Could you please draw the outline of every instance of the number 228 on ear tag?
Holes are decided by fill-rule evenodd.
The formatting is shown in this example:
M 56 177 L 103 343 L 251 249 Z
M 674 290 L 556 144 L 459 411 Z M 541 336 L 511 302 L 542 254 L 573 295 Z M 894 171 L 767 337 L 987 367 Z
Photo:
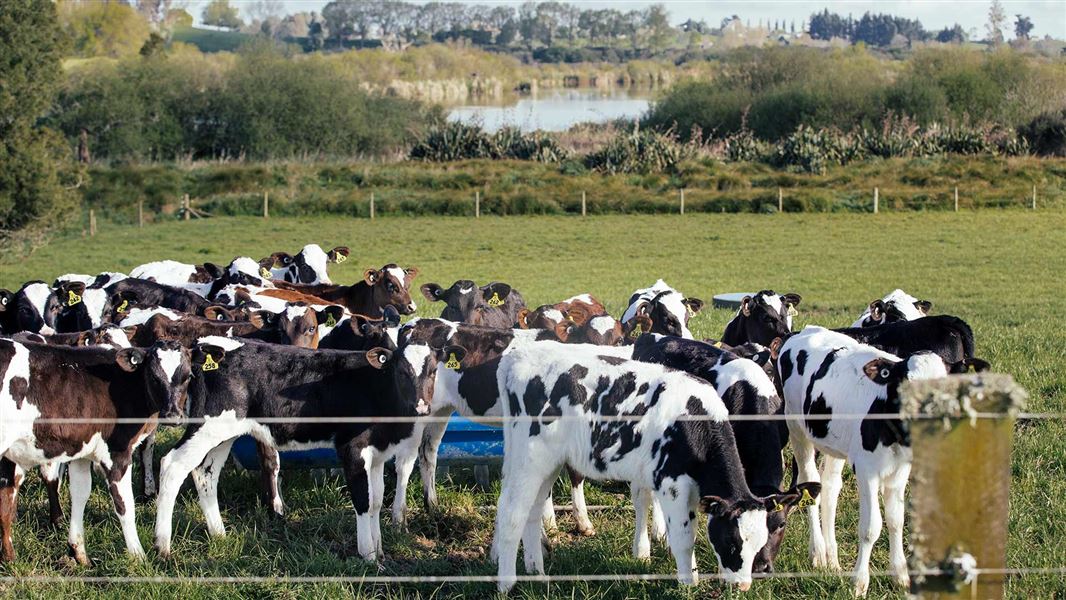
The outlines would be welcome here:
M 447 362 L 445 363 L 445 367 L 454 370 L 459 370 L 461 366 L 460 362 L 456 358 L 455 353 L 450 353 Z
M 499 297 L 498 293 L 494 292 L 492 298 L 486 303 L 492 307 L 498 307 L 503 305 L 504 303 Z
M 203 371 L 211 371 L 219 369 L 219 365 L 213 358 L 210 354 L 207 354 L 204 362 L 202 368 Z
M 270 279 L 272 278 L 272 274 L 269 270 L 264 267 L 261 267 L 260 276 L 265 279 Z
M 72 291 L 68 291 L 68 303 L 67 301 L 68 306 L 73 306 L 80 303 L 82 301 L 82 297 L 71 290 Z

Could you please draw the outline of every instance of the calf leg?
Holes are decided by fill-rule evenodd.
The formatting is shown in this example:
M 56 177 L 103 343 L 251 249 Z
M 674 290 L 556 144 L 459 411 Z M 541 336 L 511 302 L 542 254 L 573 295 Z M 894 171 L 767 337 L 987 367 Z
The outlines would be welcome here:
M 49 512 L 50 522 L 53 527 L 58 527 L 63 521 L 63 511 L 59 495 L 62 478 L 62 463 L 54 462 L 49 462 L 39 467 L 39 472 L 41 477 L 44 482 L 49 503 Z
M 149 498 L 154 498 L 157 493 L 157 485 L 155 476 L 154 459 L 154 447 L 157 433 L 153 432 L 144 439 L 139 449 L 139 453 L 142 465 L 143 489 L 144 497 Z
M 121 460 L 115 461 L 107 473 L 109 488 L 116 514 L 120 522 L 127 549 L 128 554 L 137 559 L 143 559 L 145 554 L 140 541 L 136 526 L 134 498 L 132 484 L 132 470 L 130 462 L 133 457 L 123 457 Z
M 429 512 L 436 512 L 438 504 L 436 489 L 436 472 L 438 451 L 447 427 L 447 421 L 426 423 L 423 433 L 422 440 L 419 450 L 419 464 L 423 487 L 423 494 L 424 508 Z
M 789 442 L 792 447 L 796 462 L 798 483 L 813 482 L 821 482 L 817 466 L 815 449 L 809 440 L 801 422 L 788 419 L 787 424 L 789 431 Z M 819 568 L 827 566 L 825 539 L 822 534 L 820 515 L 820 507 L 825 488 L 815 499 L 814 504 L 807 508 L 809 527 L 809 555 L 814 567 Z
M 861 597 L 866 595 L 869 585 L 869 563 L 872 549 L 881 532 L 882 524 L 881 516 L 878 504 L 878 493 L 880 486 L 879 477 L 871 470 L 864 469 L 857 465 L 856 473 L 860 509 L 859 520 L 859 547 L 855 565 L 854 588 L 854 596 Z
M 343 466 L 346 482 L 356 514 L 357 528 L 357 545 L 360 556 L 365 560 L 372 562 L 377 561 L 376 546 L 373 536 L 373 529 L 370 522 L 370 513 L 373 496 L 373 487 L 371 471 L 373 460 L 373 450 L 351 439 L 343 441 L 337 440 L 337 451 Z
M 838 553 L 838 546 L 835 533 L 835 526 L 836 512 L 839 496 L 842 486 L 842 472 L 845 465 L 845 460 L 825 455 L 823 459 L 822 474 L 822 491 L 820 495 L 823 499 L 821 506 L 821 518 L 822 532 L 825 543 L 826 568 L 836 571 L 841 571 Z
M 69 487 L 71 499 L 71 511 L 68 538 L 69 551 L 73 558 L 80 564 L 89 566 L 89 560 L 86 553 L 84 538 L 84 511 L 91 489 L 91 466 L 88 460 L 83 459 L 70 462 L 68 468 Z
M 679 583 L 690 585 L 698 585 L 698 569 L 694 554 L 696 519 L 688 517 L 693 513 L 694 501 L 689 485 L 683 481 L 679 481 L 674 484 L 677 494 L 669 494 L 665 491 L 671 486 L 664 485 L 656 493 L 666 518 L 667 530 L 667 539 L 676 562 Z
M 665 542 L 667 537 L 667 528 L 665 519 L 663 513 L 663 509 L 656 496 L 652 495 L 651 499 L 652 529 L 652 537 L 661 542 Z
M 584 477 L 568 466 L 567 470 L 571 485 L 571 493 L 573 509 L 573 515 L 575 520 L 578 533 L 587 536 L 591 536 L 595 535 L 595 529 L 589 517 L 584 492 Z
M 538 496 L 545 485 L 549 489 L 554 480 L 555 469 L 536 464 L 523 463 L 523 467 L 528 467 L 521 472 L 508 473 L 507 457 L 505 453 L 504 477 L 503 486 L 498 503 L 495 532 L 493 544 L 498 561 L 498 590 L 507 593 L 516 583 L 516 566 L 518 546 L 524 530 L 537 505 Z
M 221 444 L 210 451 L 199 466 L 192 471 L 192 477 L 198 493 L 198 501 L 205 519 L 209 535 L 216 536 L 225 536 L 225 529 L 218 503 L 218 483 L 221 471 L 228 457 L 234 441 L 231 439 Z
M 542 537 L 542 519 L 537 515 L 535 510 L 530 510 L 523 532 L 522 537 L 524 564 L 527 574 L 544 574 L 544 565 Z M 558 477 L 558 473 L 544 480 L 537 493 L 533 506 L 542 505 L 546 502 L 551 502 L 550 497 L 553 485 Z
M 375 451 L 370 469 L 371 496 L 370 513 L 370 526 L 377 555 L 379 559 L 384 558 L 382 538 L 380 526 L 381 516 L 381 510 L 384 500 L 384 466 L 385 458 Z
M 650 541 L 647 528 L 648 512 L 651 502 L 651 491 L 631 483 L 631 497 L 635 513 L 635 527 L 632 552 L 635 558 L 643 560 L 649 560 L 651 555 L 650 548 Z
M 284 517 L 285 508 L 280 489 L 280 454 L 276 447 L 257 441 L 257 449 L 260 462 L 260 486 L 261 502 L 270 508 L 277 517 Z
M 404 527 L 406 523 L 406 498 L 408 485 L 418 454 L 420 443 L 419 437 L 413 437 L 409 445 L 406 441 L 397 452 L 395 456 L 396 487 L 394 501 L 392 507 L 392 518 L 394 526 Z
M 889 538 L 890 568 L 896 581 L 900 586 L 909 587 L 909 577 L 906 557 L 903 544 L 903 531 L 905 507 L 904 498 L 904 492 L 909 475 L 910 465 L 906 464 L 883 481 L 884 491 L 883 496 L 885 515 L 885 521 L 888 531 Z
M 9 562 L 14 560 L 15 556 L 12 541 L 12 530 L 16 509 L 16 497 L 18 484 L 15 463 L 5 458 L 0 458 L 0 536 L 2 536 L 2 552 L 0 552 L 0 562 Z

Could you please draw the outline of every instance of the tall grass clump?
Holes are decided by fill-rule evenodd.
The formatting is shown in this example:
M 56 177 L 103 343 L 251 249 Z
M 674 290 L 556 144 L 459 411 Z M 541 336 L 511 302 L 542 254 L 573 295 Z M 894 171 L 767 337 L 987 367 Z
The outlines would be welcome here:
M 584 158 L 585 168 L 607 174 L 628 173 L 675 173 L 681 162 L 696 155 L 698 147 L 694 142 L 681 142 L 673 132 L 664 133 L 637 127 L 630 132 L 621 132 L 612 138 L 600 149 L 587 154 Z
M 516 128 L 507 127 L 489 135 L 478 125 L 459 122 L 443 122 L 429 128 L 426 134 L 413 145 L 409 153 L 410 159 L 438 162 L 485 158 L 492 159 L 508 159 L 555 163 L 565 160 L 568 154 L 551 135 L 541 132 L 525 133 Z

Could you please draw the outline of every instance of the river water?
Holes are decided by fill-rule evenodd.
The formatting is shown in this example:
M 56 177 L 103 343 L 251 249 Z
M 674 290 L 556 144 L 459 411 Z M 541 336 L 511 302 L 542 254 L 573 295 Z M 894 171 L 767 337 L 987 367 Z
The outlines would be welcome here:
M 649 108 L 649 97 L 622 89 L 601 90 L 600 89 L 543 89 L 534 95 L 515 97 L 492 103 L 479 104 L 475 103 L 452 107 L 449 112 L 449 120 L 481 124 L 486 131 L 494 132 L 506 126 L 518 127 L 523 131 L 564 131 L 577 124 L 589 122 L 602 123 L 621 118 L 638 118 Z

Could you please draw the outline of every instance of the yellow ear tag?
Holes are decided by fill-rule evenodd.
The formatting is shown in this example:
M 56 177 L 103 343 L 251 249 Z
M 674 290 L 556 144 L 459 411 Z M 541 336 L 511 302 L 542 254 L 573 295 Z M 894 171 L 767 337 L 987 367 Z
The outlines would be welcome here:
M 503 306 L 504 302 L 499 298 L 498 293 L 494 292 L 492 298 L 487 302 L 488 306 L 495 307 Z
M 722 342 L 720 341 L 716 341 L 713 345 L 713 347 L 720 349 L 722 348 Z
M 804 508 L 810 506 L 814 504 L 814 500 L 807 489 L 804 489 L 800 500 L 797 506 L 799 508 Z
M 342 263 L 346 261 L 348 257 L 346 255 L 338 253 L 335 260 L 336 263 Z
M 639 322 L 634 329 L 630 333 L 630 338 L 636 338 L 643 334 L 643 330 L 642 326 Z
M 449 358 L 445 364 L 445 367 L 454 370 L 458 371 L 461 366 L 454 353 L 450 353 Z
M 330 327 L 335 327 L 337 323 L 333 315 L 329 314 L 325 323 L 325 326 Z
M 71 290 L 72 291 L 68 291 L 68 299 L 67 306 L 73 306 L 80 303 L 82 301 L 82 297 Z
M 775 500 L 774 503 L 774 507 L 772 512 L 779 512 L 783 510 L 785 506 Z
M 271 271 L 264 267 L 261 267 L 260 274 L 261 277 L 265 279 L 271 279 L 272 275 Z
M 213 358 L 210 354 L 207 354 L 204 362 L 202 368 L 203 371 L 211 371 L 219 369 L 219 365 Z
M 787 313 L 789 317 L 794 317 L 798 315 L 798 311 L 796 310 L 794 306 L 790 305 L 789 304 Z
M 117 308 L 117 312 L 120 313 L 124 313 L 127 311 L 128 307 L 128 300 L 123 300 L 122 304 Z

